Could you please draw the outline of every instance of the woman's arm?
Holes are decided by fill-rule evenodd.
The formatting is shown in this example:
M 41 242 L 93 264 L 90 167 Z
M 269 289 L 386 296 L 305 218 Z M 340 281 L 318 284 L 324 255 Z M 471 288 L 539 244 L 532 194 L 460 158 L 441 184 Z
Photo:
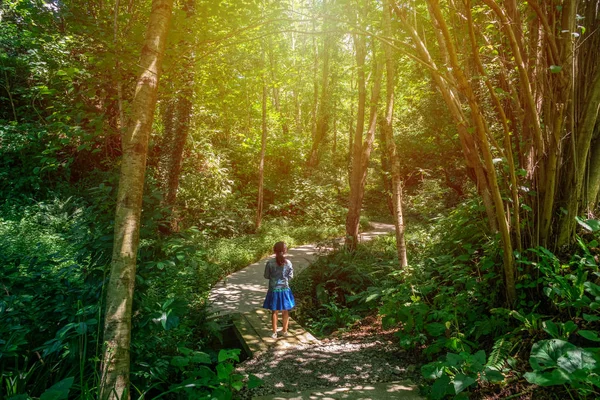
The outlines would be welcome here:
M 269 262 L 267 261 L 266 265 L 265 263 L 264 278 L 266 279 L 270 279 L 270 273 Z
M 288 267 L 287 269 L 285 278 L 289 280 L 289 279 L 293 278 L 293 268 L 292 264 L 288 259 Z

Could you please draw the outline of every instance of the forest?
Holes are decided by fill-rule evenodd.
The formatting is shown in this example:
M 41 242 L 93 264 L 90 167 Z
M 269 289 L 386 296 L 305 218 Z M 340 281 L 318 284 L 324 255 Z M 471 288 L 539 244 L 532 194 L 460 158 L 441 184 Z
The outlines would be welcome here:
M 241 349 L 229 348 L 223 323 L 210 314 L 209 292 L 223 278 L 271 254 L 274 242 L 285 241 L 290 248 L 311 243 L 333 247 L 290 282 L 298 304 L 291 316 L 319 338 L 336 338 L 370 325 L 377 334 L 390 331 L 393 343 L 411 361 L 404 378 L 415 382 L 423 399 L 589 399 L 600 398 L 600 0 L 2 0 L 0 10 L 0 399 L 249 399 L 265 381 L 239 372 Z M 393 224 L 393 232 L 364 243 L 359 236 L 374 222 Z

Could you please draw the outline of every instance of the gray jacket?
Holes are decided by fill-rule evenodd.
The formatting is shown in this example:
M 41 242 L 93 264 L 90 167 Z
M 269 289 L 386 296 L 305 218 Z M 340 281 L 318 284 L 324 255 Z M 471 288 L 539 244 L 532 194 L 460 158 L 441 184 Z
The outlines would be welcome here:
M 284 290 L 289 288 L 289 281 L 293 276 L 293 270 L 292 263 L 286 259 L 284 266 L 279 266 L 276 261 L 276 259 L 271 259 L 266 262 L 264 274 L 265 279 L 269 279 L 269 290 L 271 291 Z

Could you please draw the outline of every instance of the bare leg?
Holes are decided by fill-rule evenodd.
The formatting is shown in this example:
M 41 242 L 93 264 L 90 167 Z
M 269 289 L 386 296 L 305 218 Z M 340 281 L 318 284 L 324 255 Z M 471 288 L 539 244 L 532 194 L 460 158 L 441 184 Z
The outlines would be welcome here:
M 285 310 L 283 311 L 282 312 L 282 318 L 283 332 L 287 332 L 288 331 L 289 315 L 289 311 Z
M 272 327 L 273 333 L 276 333 L 277 331 L 278 313 L 276 310 L 273 310 L 272 313 Z

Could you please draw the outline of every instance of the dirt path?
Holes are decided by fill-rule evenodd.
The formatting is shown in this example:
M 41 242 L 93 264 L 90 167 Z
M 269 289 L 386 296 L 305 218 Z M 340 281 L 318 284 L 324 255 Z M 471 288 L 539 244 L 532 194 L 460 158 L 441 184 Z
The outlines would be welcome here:
M 328 400 L 340 399 L 351 400 L 422 400 L 414 383 L 419 374 L 413 357 L 399 348 L 397 339 L 394 335 L 395 330 L 384 330 L 381 326 L 381 321 L 374 317 L 369 317 L 353 327 L 350 332 L 309 345 L 291 346 L 261 353 L 239 365 L 236 371 L 242 374 L 253 374 L 265 381 L 261 387 L 251 390 L 245 390 L 242 394 L 242 399 L 269 400 L 307 400 L 311 399 Z
M 267 282 L 263 277 L 265 261 L 271 257 L 267 257 L 243 269 L 228 276 L 212 288 L 208 298 L 211 304 L 210 310 L 215 314 L 224 315 L 240 312 L 246 312 L 261 307 L 267 290 Z M 310 244 L 290 249 L 286 256 L 293 264 L 296 276 L 318 257 L 318 248 L 316 244 Z M 360 241 L 367 241 L 377 236 L 387 234 L 394 231 L 394 226 L 390 224 L 378 223 L 371 223 L 373 229 L 360 234 Z

